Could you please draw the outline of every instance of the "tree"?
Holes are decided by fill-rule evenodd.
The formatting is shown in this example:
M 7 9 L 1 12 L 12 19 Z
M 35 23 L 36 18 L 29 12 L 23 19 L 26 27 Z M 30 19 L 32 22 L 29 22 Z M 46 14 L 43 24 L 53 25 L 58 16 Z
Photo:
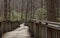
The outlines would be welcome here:
M 57 21 L 56 15 L 57 16 L 56 14 L 59 12 L 55 12 L 58 10 L 59 3 L 58 0 L 47 0 L 47 20 L 50 21 Z
M 5 20 L 7 20 L 7 0 L 4 0 L 4 12 Z

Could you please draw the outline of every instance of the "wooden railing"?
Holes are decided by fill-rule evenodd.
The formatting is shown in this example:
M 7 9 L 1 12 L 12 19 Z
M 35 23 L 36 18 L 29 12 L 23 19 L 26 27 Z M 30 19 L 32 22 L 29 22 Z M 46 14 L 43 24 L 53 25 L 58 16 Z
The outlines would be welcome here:
M 25 20 L 24 22 L 25 22 L 25 25 L 29 26 L 29 32 L 30 32 L 32 38 L 33 37 L 33 38 L 60 38 L 60 23 L 57 22 L 51 22 L 51 21 L 41 21 L 41 20 Z M 23 23 L 23 21 L 22 22 L 21 21 L 17 21 L 15 22 L 15 21 L 14 22 L 8 21 L 7 22 L 6 21 L 0 22 L 0 26 L 1 28 L 0 28 L 0 34 L 6 32 L 13 30 L 13 29 L 18 28 L 19 25 L 20 25 L 20 22 Z M 8 27 L 7 26 L 8 26 Z M 7 28 L 6 28 L 7 27 Z M 7 29 L 8 28 L 8 29 Z
M 26 25 L 28 25 L 30 29 L 29 30 L 31 34 L 32 37 L 35 38 L 60 38 L 60 23 L 56 22 L 45 21 L 37 20 L 30 20 L 29 23 L 28 21 Z

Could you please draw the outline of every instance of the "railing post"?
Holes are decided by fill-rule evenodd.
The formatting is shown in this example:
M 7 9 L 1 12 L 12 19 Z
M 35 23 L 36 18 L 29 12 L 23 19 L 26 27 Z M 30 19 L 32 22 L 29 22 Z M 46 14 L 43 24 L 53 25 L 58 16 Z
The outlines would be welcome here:
M 34 37 L 32 38 L 36 38 L 36 22 L 35 20 L 33 27 L 33 33 Z
M 41 22 L 37 22 L 39 23 L 36 23 L 36 38 L 41 38 L 41 34 L 40 36 L 41 33 L 41 29 L 40 31 L 41 28 L 40 25 L 41 27 Z

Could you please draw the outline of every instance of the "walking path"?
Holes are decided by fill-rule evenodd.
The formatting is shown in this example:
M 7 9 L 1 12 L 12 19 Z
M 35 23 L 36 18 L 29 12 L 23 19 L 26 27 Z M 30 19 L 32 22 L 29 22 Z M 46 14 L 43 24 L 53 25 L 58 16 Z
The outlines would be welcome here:
M 28 30 L 29 28 L 26 26 L 24 26 L 24 23 L 20 25 L 20 27 L 10 32 L 5 33 L 2 37 L 3 38 L 30 38 L 30 36 Z

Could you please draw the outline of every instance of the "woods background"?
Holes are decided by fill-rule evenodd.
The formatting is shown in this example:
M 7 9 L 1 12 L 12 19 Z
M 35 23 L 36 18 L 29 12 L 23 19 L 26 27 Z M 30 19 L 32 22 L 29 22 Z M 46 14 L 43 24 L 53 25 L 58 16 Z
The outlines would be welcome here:
M 4 21 L 5 19 L 6 18 L 8 19 L 6 20 L 17 21 L 18 21 L 22 19 L 34 19 L 45 20 L 49 20 L 52 21 L 49 19 L 54 18 L 51 20 L 55 20 L 60 21 L 60 4 L 59 0 L 52 0 L 54 1 L 50 0 L 6 0 L 4 1 L 4 0 L 0 0 L 0 21 Z M 8 7 L 6 7 L 7 11 L 6 13 L 5 6 L 5 5 Z M 5 1 L 7 1 L 7 5 L 6 4 L 6 2 Z M 6 17 L 4 15 L 6 14 Z M 5 11 L 4 12 L 4 10 L 5 10 Z M 51 18 L 51 16 L 52 16 L 52 17 Z

